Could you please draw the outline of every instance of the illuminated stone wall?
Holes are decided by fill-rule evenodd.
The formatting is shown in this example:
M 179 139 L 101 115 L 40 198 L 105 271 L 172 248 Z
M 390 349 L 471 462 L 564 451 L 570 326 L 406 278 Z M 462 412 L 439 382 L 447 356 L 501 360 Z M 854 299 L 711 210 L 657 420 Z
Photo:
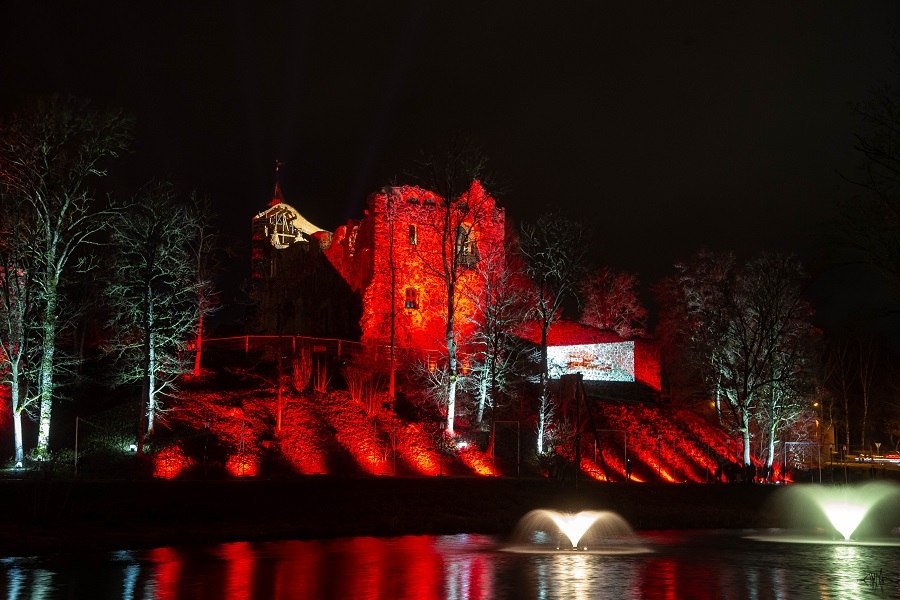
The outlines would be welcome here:
M 416 186 L 401 186 L 383 189 L 369 197 L 366 213 L 360 221 L 352 221 L 336 230 L 326 256 L 354 290 L 362 293 L 363 314 L 360 322 L 363 342 L 386 344 L 390 342 L 390 324 L 393 304 L 397 346 L 424 352 L 444 346 L 447 309 L 447 292 L 443 276 L 444 256 L 456 251 L 458 227 L 466 227 L 475 252 L 459 269 L 456 299 L 456 329 L 458 342 L 464 345 L 474 332 L 474 300 L 481 291 L 480 260 L 475 259 L 503 251 L 505 220 L 504 212 L 477 181 L 448 208 L 437 194 Z

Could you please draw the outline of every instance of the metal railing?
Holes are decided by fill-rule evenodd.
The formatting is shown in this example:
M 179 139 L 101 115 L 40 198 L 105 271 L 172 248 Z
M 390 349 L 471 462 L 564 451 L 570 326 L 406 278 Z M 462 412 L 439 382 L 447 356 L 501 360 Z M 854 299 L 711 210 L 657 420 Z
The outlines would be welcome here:
M 313 354 L 317 354 L 335 357 L 345 357 L 350 358 L 362 355 L 372 356 L 377 360 L 389 360 L 390 354 L 390 346 L 386 345 L 369 344 L 332 338 L 323 338 L 295 335 L 246 335 L 218 338 L 209 338 L 204 340 L 204 350 L 223 350 L 235 352 L 242 352 L 248 355 L 261 353 L 272 348 L 280 348 L 282 352 L 290 351 L 293 355 L 303 348 L 310 350 Z M 395 357 L 400 358 L 408 354 L 403 350 L 395 347 Z

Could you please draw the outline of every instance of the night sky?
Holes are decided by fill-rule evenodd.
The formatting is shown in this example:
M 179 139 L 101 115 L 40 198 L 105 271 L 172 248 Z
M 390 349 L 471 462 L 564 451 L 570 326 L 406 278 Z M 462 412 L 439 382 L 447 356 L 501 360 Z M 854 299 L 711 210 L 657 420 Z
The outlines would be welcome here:
M 499 200 L 514 221 L 531 220 L 552 205 L 595 228 L 595 258 L 654 281 L 700 246 L 749 254 L 764 249 L 809 253 L 838 201 L 858 192 L 841 175 L 852 177 L 860 163 L 852 145 L 861 125 L 850 106 L 865 101 L 878 83 L 895 80 L 894 37 L 900 29 L 900 1 L 874 2 L 684 3 L 518 2 L 160 2 L 162 3 L 6 1 L 0 5 L 0 107 L 6 109 L 25 95 L 63 91 L 127 109 L 137 117 L 135 152 L 116 166 L 110 185 L 125 194 L 151 178 L 168 179 L 184 190 L 208 193 L 220 207 L 226 233 L 246 252 L 250 218 L 271 198 L 276 158 L 286 163 L 280 177 L 287 201 L 318 226 L 331 230 L 351 218 L 361 217 L 366 195 L 390 181 L 405 182 L 422 152 L 435 151 L 456 135 L 468 137 L 486 153 Z

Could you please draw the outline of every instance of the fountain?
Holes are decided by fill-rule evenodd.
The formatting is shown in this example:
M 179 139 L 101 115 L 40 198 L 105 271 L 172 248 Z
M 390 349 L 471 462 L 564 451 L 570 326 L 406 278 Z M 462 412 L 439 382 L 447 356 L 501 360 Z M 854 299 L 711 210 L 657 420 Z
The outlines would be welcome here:
M 568 513 L 547 509 L 538 509 L 531 511 L 521 518 L 512 536 L 512 544 L 504 550 L 516 552 L 553 552 L 562 550 L 594 553 L 619 554 L 647 552 L 647 550 L 635 543 L 634 533 L 627 521 L 618 514 L 608 511 L 597 511 L 591 510 Z
M 896 511 L 900 497 L 900 485 L 884 481 L 864 483 L 860 485 L 828 486 L 809 484 L 792 485 L 780 491 L 776 499 L 776 508 L 790 517 L 791 524 L 803 528 L 813 528 L 822 533 L 831 528 L 833 540 L 829 540 L 821 535 L 812 538 L 755 536 L 759 539 L 777 539 L 781 541 L 801 541 L 819 543 L 830 541 L 841 543 L 859 543 L 860 534 L 870 534 L 886 523 L 878 523 Z M 878 541 L 867 537 L 866 543 L 887 543 L 883 540 Z

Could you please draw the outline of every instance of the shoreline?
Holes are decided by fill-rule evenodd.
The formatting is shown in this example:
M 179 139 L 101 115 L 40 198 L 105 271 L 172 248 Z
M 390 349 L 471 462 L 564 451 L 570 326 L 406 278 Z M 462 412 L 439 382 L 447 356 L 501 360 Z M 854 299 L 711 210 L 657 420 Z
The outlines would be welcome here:
M 552 508 L 564 511 L 609 510 L 623 516 L 635 530 L 686 529 L 743 529 L 779 526 L 765 508 L 771 495 L 783 486 L 747 484 L 669 484 L 580 482 L 577 492 L 573 481 L 557 482 L 544 479 L 454 478 L 360 478 L 308 477 L 284 480 L 161 481 L 153 480 L 94 481 L 86 480 L 0 480 L 0 509 L 6 517 L 0 535 L 0 553 L 4 556 L 31 556 L 41 554 L 140 549 L 165 546 L 290 539 L 315 539 L 360 536 L 438 535 L 463 533 L 509 535 L 520 518 L 535 508 Z

